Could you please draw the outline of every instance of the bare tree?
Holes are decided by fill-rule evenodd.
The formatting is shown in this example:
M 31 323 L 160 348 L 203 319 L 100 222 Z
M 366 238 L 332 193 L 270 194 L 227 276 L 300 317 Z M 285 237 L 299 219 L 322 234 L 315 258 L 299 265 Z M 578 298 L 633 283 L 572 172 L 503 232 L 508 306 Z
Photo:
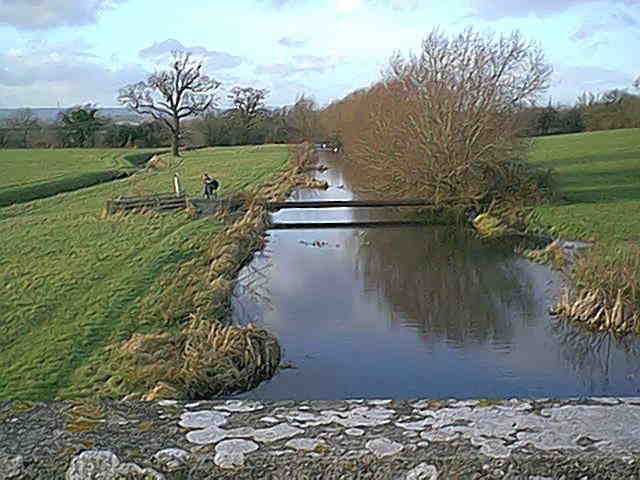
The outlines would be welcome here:
M 264 101 L 269 93 L 267 89 L 258 89 L 251 87 L 234 87 L 229 95 L 228 95 L 234 106 L 234 109 L 242 121 L 244 125 L 249 126 L 255 121 L 264 105 Z
M 383 81 L 339 105 L 342 110 L 342 124 L 338 126 L 345 136 L 345 150 L 371 177 L 371 184 L 386 195 L 403 196 L 420 195 L 442 204 L 484 204 L 501 195 L 519 189 L 517 175 L 524 171 L 513 162 L 524 158 L 525 147 L 518 136 L 519 126 L 516 117 L 522 106 L 536 99 L 548 86 L 551 70 L 538 46 L 525 40 L 517 33 L 496 38 L 490 35 L 481 35 L 470 29 L 456 36 L 447 36 L 436 29 L 426 36 L 418 54 L 403 58 L 399 53 L 393 57 Z
M 155 119 L 161 121 L 170 131 L 172 135 L 172 154 L 178 157 L 180 141 L 183 135 L 181 121 L 186 117 L 197 116 L 208 110 L 215 100 L 214 92 L 220 86 L 219 82 L 211 78 L 202 72 L 203 63 L 191 59 L 191 54 L 183 52 L 173 52 L 174 60 L 170 70 L 152 74 L 144 81 L 122 87 L 117 100 L 137 113 L 151 116 Z
M 12 129 L 21 131 L 22 135 L 22 144 L 23 148 L 29 148 L 28 139 L 30 132 L 31 132 L 39 127 L 39 122 L 30 108 L 26 108 L 18 110 L 18 111 L 6 120 L 7 126 Z
M 269 92 L 265 89 L 258 89 L 251 87 L 234 87 L 230 92 L 228 96 L 234 106 L 226 114 L 229 121 L 231 134 L 234 139 L 234 143 L 242 144 L 251 143 L 256 141 L 255 134 L 265 119 L 267 111 L 264 106 L 264 101 Z
M 313 141 L 318 137 L 322 136 L 317 104 L 312 98 L 307 97 L 303 94 L 298 97 L 294 105 L 289 111 L 287 117 L 287 122 L 290 132 L 291 140 L 296 141 L 301 141 L 306 140 Z

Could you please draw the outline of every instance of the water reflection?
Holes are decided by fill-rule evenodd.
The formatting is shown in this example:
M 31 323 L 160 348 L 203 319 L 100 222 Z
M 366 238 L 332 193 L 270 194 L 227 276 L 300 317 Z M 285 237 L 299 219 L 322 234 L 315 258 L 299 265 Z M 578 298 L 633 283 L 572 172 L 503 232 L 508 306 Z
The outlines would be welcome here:
M 561 280 L 544 267 L 516 257 L 509 249 L 487 246 L 463 230 L 428 226 L 366 229 L 340 228 L 328 230 L 271 231 L 267 251 L 258 256 L 243 272 L 234 307 L 236 321 L 259 321 L 275 332 L 284 348 L 284 359 L 298 368 L 283 370 L 270 381 L 238 397 L 268 399 L 460 397 L 478 397 L 608 395 L 635 395 L 638 387 L 638 341 L 618 342 L 556 322 L 546 314 Z M 320 211 L 285 210 L 274 216 L 278 222 L 371 220 L 388 219 L 398 213 L 377 209 L 335 209 Z M 299 191 L 293 200 L 313 198 L 351 199 L 351 190 L 332 188 L 327 191 Z M 335 167 L 322 174 L 333 186 L 346 184 L 344 174 Z
M 562 346 L 562 357 L 575 373 L 582 385 L 584 390 L 588 392 L 617 392 L 617 384 L 622 377 L 626 380 L 634 393 L 640 392 L 640 342 L 629 336 L 621 338 L 616 336 L 612 333 L 586 332 L 562 321 L 555 321 L 550 328 L 553 335 L 557 336 L 559 342 Z

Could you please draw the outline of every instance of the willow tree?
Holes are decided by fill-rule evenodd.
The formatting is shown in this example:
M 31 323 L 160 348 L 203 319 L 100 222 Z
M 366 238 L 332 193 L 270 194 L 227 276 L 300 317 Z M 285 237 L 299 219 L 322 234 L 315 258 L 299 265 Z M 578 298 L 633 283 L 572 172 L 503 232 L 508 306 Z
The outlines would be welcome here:
M 175 157 L 179 155 L 178 149 L 182 135 L 182 128 L 181 121 L 185 118 L 198 116 L 207 111 L 215 101 L 215 90 L 220 86 L 219 82 L 211 78 L 202 72 L 203 63 L 192 59 L 190 53 L 180 52 L 173 52 L 174 59 L 171 69 L 152 74 L 144 81 L 128 85 L 121 89 L 118 97 L 118 101 L 140 115 L 148 115 L 159 121 L 171 131 L 172 145 L 172 152 Z
M 371 177 L 370 184 L 386 195 L 398 197 L 420 195 L 442 204 L 484 204 L 522 188 L 530 179 L 518 160 L 524 159 L 525 147 L 519 135 L 518 112 L 547 89 L 552 71 L 538 45 L 525 39 L 517 32 L 497 37 L 478 33 L 470 28 L 462 33 L 450 36 L 436 29 L 426 36 L 418 53 L 404 57 L 398 54 L 392 58 L 384 78 L 352 102 L 344 102 L 347 109 L 358 109 L 357 122 L 343 127 L 346 136 L 354 140 L 345 143 L 345 150 Z M 358 132 L 345 132 L 350 127 Z

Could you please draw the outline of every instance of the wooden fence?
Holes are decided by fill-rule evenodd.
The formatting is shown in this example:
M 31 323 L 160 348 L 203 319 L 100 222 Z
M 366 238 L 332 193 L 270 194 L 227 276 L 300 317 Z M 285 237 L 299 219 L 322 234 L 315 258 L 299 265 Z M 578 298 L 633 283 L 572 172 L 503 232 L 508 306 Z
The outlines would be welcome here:
M 134 197 L 120 197 L 112 200 L 108 200 L 106 207 L 108 213 L 114 213 L 119 210 L 152 209 L 162 211 L 166 210 L 183 209 L 187 207 L 187 197 L 183 194 L 178 196 L 173 192 L 169 193 L 161 193 L 148 196 Z

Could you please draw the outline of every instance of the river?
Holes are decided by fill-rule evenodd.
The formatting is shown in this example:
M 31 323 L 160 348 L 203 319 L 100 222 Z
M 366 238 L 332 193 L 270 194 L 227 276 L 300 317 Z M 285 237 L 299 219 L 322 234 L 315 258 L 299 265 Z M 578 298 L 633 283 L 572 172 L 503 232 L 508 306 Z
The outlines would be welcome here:
M 597 334 L 567 325 L 547 313 L 562 284 L 560 276 L 548 268 L 516 256 L 510 248 L 485 245 L 468 230 L 439 226 L 410 226 L 345 228 L 269 230 L 267 245 L 241 273 L 234 300 L 234 322 L 256 322 L 276 334 L 283 349 L 283 363 L 289 366 L 255 389 L 233 397 L 269 400 L 287 399 L 532 397 L 607 396 L 631 396 L 640 393 L 640 343 L 632 339 L 618 340 L 610 334 Z M 283 210 L 272 215 L 274 222 L 337 222 L 397 219 L 395 210 L 337 208 L 320 210 Z M 328 190 L 300 190 L 293 193 L 290 201 L 310 199 L 343 200 L 357 198 L 346 179 L 338 156 L 320 151 L 318 161 L 331 167 L 316 176 L 332 185 Z

